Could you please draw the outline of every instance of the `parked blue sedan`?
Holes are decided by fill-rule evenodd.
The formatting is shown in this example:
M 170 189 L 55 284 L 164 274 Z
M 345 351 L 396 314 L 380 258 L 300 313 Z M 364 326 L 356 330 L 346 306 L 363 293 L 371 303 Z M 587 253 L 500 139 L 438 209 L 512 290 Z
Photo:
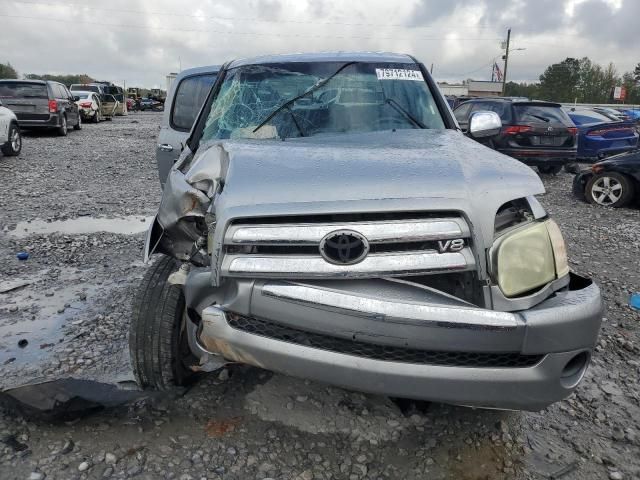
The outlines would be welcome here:
M 625 109 L 620 107 L 619 111 L 626 115 L 630 117 L 632 121 L 639 122 L 640 122 L 640 109 L 636 108 L 629 108 Z
M 572 108 L 566 111 L 578 129 L 578 158 L 591 161 L 601 159 L 612 155 L 638 149 L 638 134 L 633 121 L 613 121 L 609 118 L 593 110 L 585 108 L 584 109 Z

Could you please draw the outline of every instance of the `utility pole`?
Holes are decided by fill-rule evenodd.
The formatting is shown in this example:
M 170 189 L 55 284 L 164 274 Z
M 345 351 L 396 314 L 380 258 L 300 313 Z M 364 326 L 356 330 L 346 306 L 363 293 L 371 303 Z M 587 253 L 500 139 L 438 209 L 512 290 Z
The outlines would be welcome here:
M 504 68 L 503 77 L 502 96 L 505 96 L 507 77 L 508 63 L 510 47 L 511 28 L 509 28 L 507 34 L 506 47 L 506 51 L 504 57 Z
M 430 74 L 433 74 L 434 65 L 435 64 L 431 63 Z

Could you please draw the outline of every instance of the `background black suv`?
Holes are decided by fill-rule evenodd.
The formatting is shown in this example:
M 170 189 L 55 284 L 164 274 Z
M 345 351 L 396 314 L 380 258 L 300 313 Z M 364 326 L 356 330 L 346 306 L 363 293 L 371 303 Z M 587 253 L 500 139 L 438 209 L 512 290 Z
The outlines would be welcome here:
M 0 98 L 6 107 L 14 112 L 21 128 L 55 128 L 60 135 L 66 135 L 69 127 L 73 126 L 77 131 L 82 127 L 79 112 L 79 108 L 75 101 L 79 98 L 74 97 L 64 84 L 52 81 L 26 80 L 0 80 Z
M 577 129 L 567 114 L 561 109 L 561 105 L 554 103 L 530 101 L 516 101 L 500 98 L 483 98 L 464 102 L 455 109 L 454 113 L 462 129 L 466 133 L 471 113 L 482 111 L 494 111 L 501 117 L 503 127 L 498 135 L 483 140 L 482 143 L 503 153 L 517 159 L 530 166 L 537 166 L 541 173 L 558 173 L 563 165 L 574 162 L 577 154 Z

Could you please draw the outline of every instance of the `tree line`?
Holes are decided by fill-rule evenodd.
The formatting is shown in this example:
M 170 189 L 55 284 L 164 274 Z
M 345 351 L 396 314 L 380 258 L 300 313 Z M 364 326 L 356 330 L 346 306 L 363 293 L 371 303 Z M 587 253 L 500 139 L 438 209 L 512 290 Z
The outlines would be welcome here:
M 41 74 L 43 75 L 35 74 L 25 74 L 23 78 L 30 80 L 49 80 L 58 82 L 68 86 L 74 84 L 85 84 L 94 82 L 95 80 L 87 74 L 71 74 L 63 75 Z M 18 79 L 19 77 L 18 73 L 10 63 L 4 64 L 0 63 L 0 79 Z
M 510 82 L 506 84 L 505 95 L 568 103 L 576 102 L 581 103 L 614 103 L 613 91 L 616 86 L 624 86 L 626 90 L 625 104 L 640 104 L 640 62 L 635 68 L 633 72 L 627 72 L 620 75 L 612 62 L 605 67 L 593 62 L 587 56 L 581 59 L 567 58 L 561 62 L 550 65 L 539 78 L 539 83 L 522 83 Z M 56 75 L 44 74 L 45 75 L 27 74 L 23 78 L 37 80 L 50 80 L 57 81 L 66 85 L 91 83 L 95 80 L 86 74 Z M 9 63 L 5 64 L 0 64 L 0 79 L 4 78 L 15 79 L 19 78 L 18 73 Z
M 559 63 L 550 65 L 539 78 L 539 83 L 524 83 L 508 82 L 505 91 L 506 96 L 521 96 L 536 99 L 567 103 L 616 103 L 613 98 L 614 87 L 624 86 L 626 90 L 625 104 L 640 104 L 640 62 L 635 68 L 633 72 L 626 72 L 620 75 L 612 62 L 604 67 L 585 57 L 581 59 L 567 58 Z

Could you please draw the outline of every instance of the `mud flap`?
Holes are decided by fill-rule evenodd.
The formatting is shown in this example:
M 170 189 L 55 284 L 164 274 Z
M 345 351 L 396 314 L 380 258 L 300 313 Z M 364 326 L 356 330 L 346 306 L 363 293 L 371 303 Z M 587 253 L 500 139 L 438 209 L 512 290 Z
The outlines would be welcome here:
M 157 217 L 154 217 L 150 226 L 146 234 L 144 250 L 143 255 L 145 265 L 149 262 L 151 256 L 154 253 L 164 234 L 164 230 L 157 220 Z

